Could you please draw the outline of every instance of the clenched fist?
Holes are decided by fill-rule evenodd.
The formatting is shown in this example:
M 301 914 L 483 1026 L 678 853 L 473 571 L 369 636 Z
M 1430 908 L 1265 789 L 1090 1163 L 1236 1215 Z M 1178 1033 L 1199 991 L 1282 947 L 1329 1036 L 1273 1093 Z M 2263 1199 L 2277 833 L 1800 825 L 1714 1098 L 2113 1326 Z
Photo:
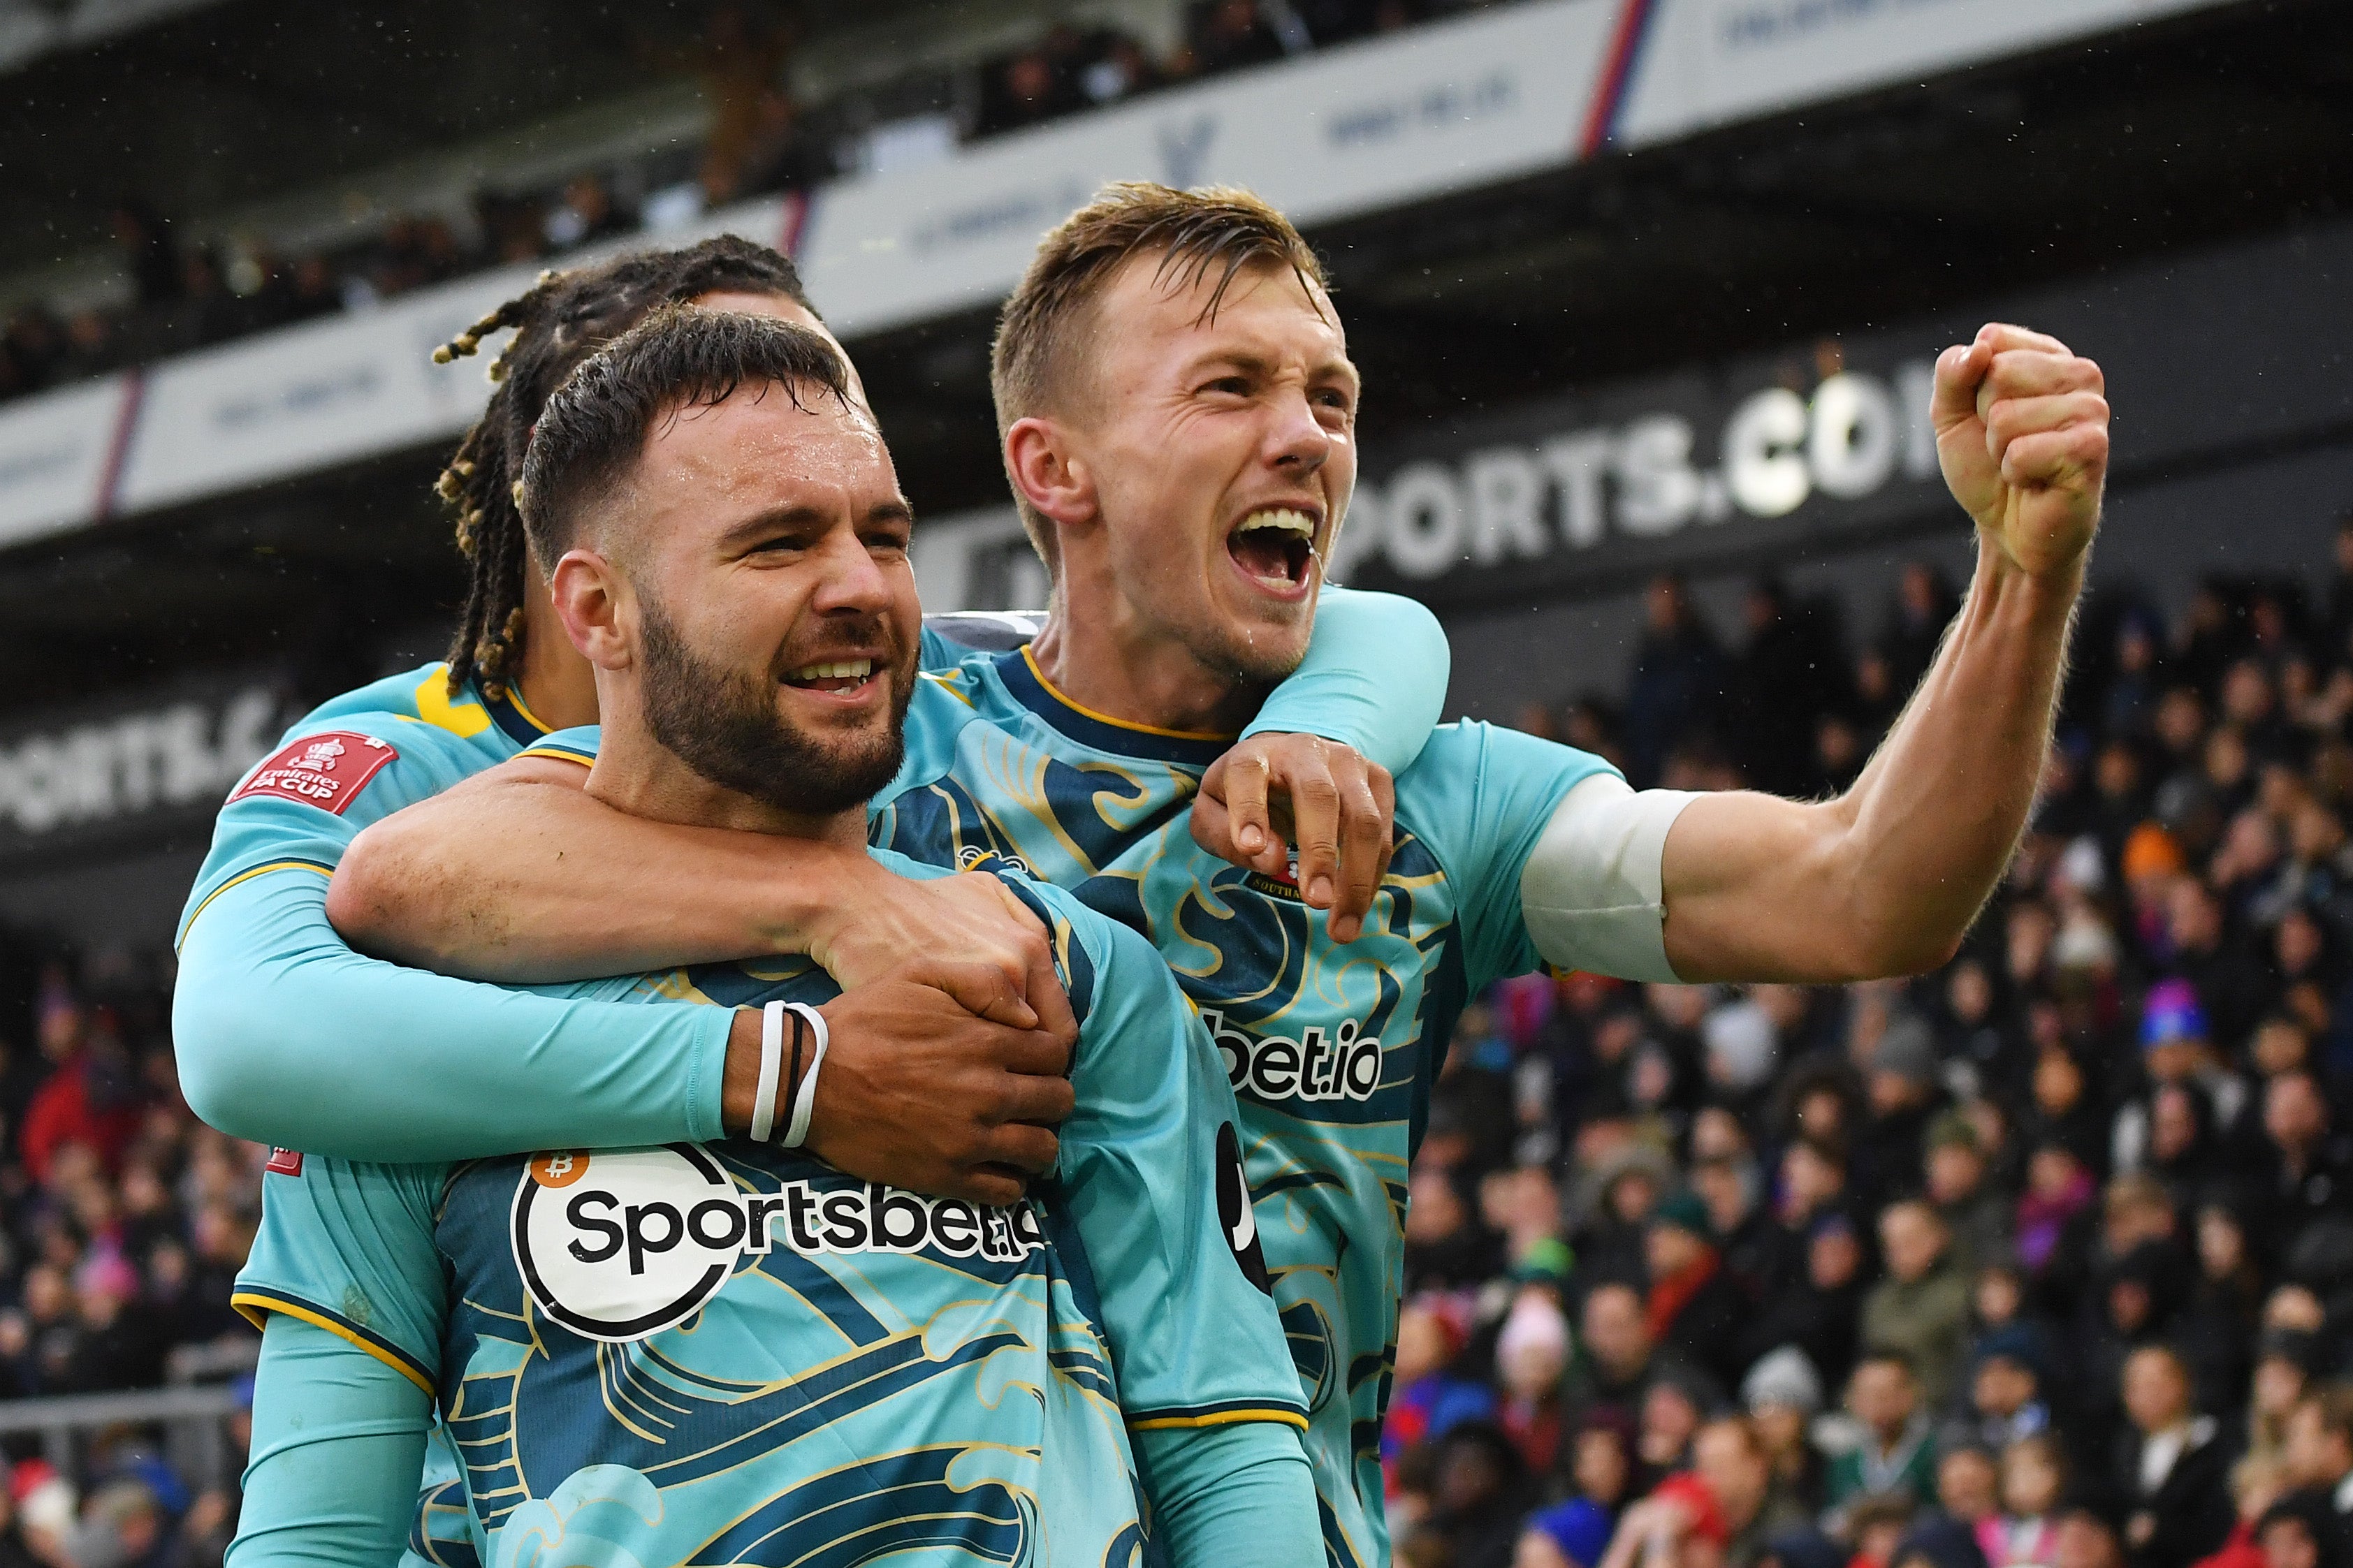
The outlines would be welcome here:
M 2036 577 L 2073 569 L 2083 560 L 2098 525 L 2109 447 L 2109 411 L 2101 368 L 2051 337 L 2011 325 L 1989 323 L 1968 344 L 1947 349 L 1936 363 L 1932 414 L 1940 463 L 1947 486 L 1984 534 L 2018 568 Z

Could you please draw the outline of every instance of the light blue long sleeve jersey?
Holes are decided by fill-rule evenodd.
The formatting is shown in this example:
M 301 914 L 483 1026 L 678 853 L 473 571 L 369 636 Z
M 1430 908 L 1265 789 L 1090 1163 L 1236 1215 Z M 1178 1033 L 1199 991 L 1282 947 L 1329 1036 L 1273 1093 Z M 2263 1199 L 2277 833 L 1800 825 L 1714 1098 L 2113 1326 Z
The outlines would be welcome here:
M 369 959 L 351 951 L 325 918 L 326 882 L 352 837 L 381 809 L 353 810 L 354 791 L 301 794 L 353 775 L 367 758 L 349 753 L 355 721 L 371 714 L 394 746 L 406 725 L 427 725 L 459 737 L 484 770 L 526 751 L 548 731 L 514 696 L 491 700 L 470 685 L 450 696 L 439 663 L 377 682 L 324 704 L 289 731 L 284 747 L 239 787 L 314 810 L 227 811 L 181 922 L 174 1024 L 182 1087 L 199 1116 L 222 1130 L 257 1142 L 358 1160 L 418 1161 L 470 1158 L 555 1146 L 613 1147 L 719 1138 L 722 1080 L 730 1021 L 723 1009 L 645 1009 L 604 1001 L 528 994 Z M 1444 634 L 1425 607 L 1398 596 L 1326 589 L 1306 659 L 1271 695 L 1248 732 L 1309 731 L 1347 743 L 1397 773 L 1418 755 L 1443 706 L 1450 661 Z M 949 669 L 978 647 L 1022 636 L 1018 617 L 949 616 L 924 631 L 924 667 Z M 332 771 L 301 767 L 308 746 L 340 733 L 348 751 Z
M 450 1159 L 553 1146 L 597 1147 L 715 1138 L 727 1008 L 645 1008 L 626 1003 L 514 993 L 366 960 L 347 950 L 324 920 L 324 878 L 360 827 L 412 798 L 395 773 L 375 787 L 363 721 L 397 739 L 402 724 L 425 724 L 456 738 L 459 773 L 487 768 L 537 743 L 546 730 L 519 701 L 448 695 L 442 666 L 367 687 L 322 708 L 292 730 L 285 748 L 241 784 L 240 832 L 223 833 L 184 919 L 177 1030 L 190 1097 L 216 1123 L 261 1141 L 373 1158 Z M 308 1413 L 273 1438 L 267 1421 L 254 1448 L 269 1484 L 248 1498 L 248 1552 L 290 1540 L 335 1557 L 332 1520 L 342 1520 L 345 1546 L 377 1538 L 358 1478 L 368 1448 L 414 1457 L 431 1415 L 430 1396 L 366 1352 L 301 1319 L 275 1314 L 264 1346 L 271 1376 L 295 1384 L 271 1409 Z M 1270 700 L 1249 732 L 1303 731 L 1348 742 L 1395 771 L 1408 766 L 1443 702 L 1448 655 L 1436 622 L 1409 600 L 1328 590 L 1307 661 Z M 1247 1562 L 1250 1520 L 1267 1518 L 1282 1467 L 1268 1468 L 1268 1445 L 1289 1435 L 1261 1423 L 1219 1431 L 1213 1442 L 1139 1438 L 1136 1458 L 1194 1561 Z M 409 1561 L 460 1563 L 471 1556 L 455 1468 L 445 1449 L 421 1502 Z M 948 668 L 977 647 L 1019 640 L 1029 627 L 1003 617 L 943 617 L 945 632 L 925 629 L 925 666 Z M 334 1051 L 321 1052 L 321 1018 L 333 1018 Z M 414 1498 L 395 1461 L 389 1496 Z
M 910 1553 L 948 1568 L 1134 1565 L 1156 1536 L 1180 1568 L 1289 1568 L 1316 1553 L 1318 1524 L 1298 1384 L 1251 1227 L 1232 1096 L 1208 1035 L 1149 942 L 1061 893 L 1006 870 L 1008 888 L 1046 922 L 1080 1027 L 1060 1163 L 1029 1200 L 997 1210 L 856 1181 L 807 1154 L 747 1140 L 396 1165 L 282 1154 L 266 1178 L 263 1228 L 232 1300 L 280 1345 L 258 1382 L 250 1494 L 265 1500 L 229 1552 L 234 1568 L 387 1558 L 420 1513 L 414 1496 L 362 1479 L 370 1463 L 413 1478 L 420 1413 L 402 1382 L 431 1392 L 461 1483 L 438 1489 L 419 1551 L 437 1560 L 525 1563 L 553 1538 L 611 1562 L 799 1563 Z M 837 989 L 807 959 L 786 957 L 543 989 L 658 1007 L 826 1001 Z M 926 681 L 910 721 L 933 731 L 976 721 L 956 699 Z M 442 737 L 416 735 L 396 768 L 433 770 Z M 325 1430 L 309 1419 L 320 1394 L 359 1430 Z M 950 874 L 878 850 L 886 868 L 911 878 Z M 350 1348 L 321 1350 L 305 1331 L 324 1331 Z

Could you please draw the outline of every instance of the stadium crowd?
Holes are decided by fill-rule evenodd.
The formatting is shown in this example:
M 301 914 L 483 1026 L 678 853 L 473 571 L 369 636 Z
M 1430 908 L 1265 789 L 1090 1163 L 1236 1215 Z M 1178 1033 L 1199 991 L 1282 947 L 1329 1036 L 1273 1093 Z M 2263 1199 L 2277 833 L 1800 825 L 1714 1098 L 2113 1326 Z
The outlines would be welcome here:
M 195 1120 L 178 1092 L 170 1040 L 168 959 L 93 953 L 75 970 L 56 961 L 5 977 L 13 1021 L 0 1032 L 0 1401 L 137 1389 L 250 1366 L 259 1336 L 227 1306 L 230 1284 L 244 1261 L 259 1218 L 262 1150 L 227 1138 Z M 216 1490 L 168 1463 L 158 1433 L 129 1425 L 96 1432 L 65 1469 L 51 1464 L 37 1436 L 9 1437 L 0 1454 L 0 1568 L 174 1568 L 218 1561 L 233 1531 L 245 1419 L 226 1422 L 230 1486 Z
M 2085 622 L 2042 795 L 2015 868 L 1953 963 L 1918 981 L 1839 988 L 1630 986 L 1586 975 L 1506 983 L 1463 1016 L 1410 1178 L 1407 1294 L 1382 1458 L 1399 1560 L 1417 1568 L 2338 1568 L 2353 1560 L 2353 1128 L 2345 1091 L 2353 1063 L 2353 518 L 2323 594 L 2292 582 L 2208 583 L 2172 627 L 2141 604 L 2096 601 Z M 1932 654 L 1953 598 L 1933 569 L 1912 566 L 1877 637 L 1850 654 L 1831 607 L 1761 583 L 1747 595 L 1742 646 L 1727 652 L 1673 580 L 1657 582 L 1623 707 L 1593 697 L 1523 721 L 1618 757 L 1637 784 L 1816 791 L 1847 783 Z
M 2173 626 L 2138 602 L 2096 599 L 2087 614 L 2043 797 L 2012 876 L 1956 961 L 1920 981 L 1838 988 L 1630 986 L 1585 975 L 1507 982 L 1461 1017 L 1413 1171 L 1394 1397 L 1379 1446 L 1398 1562 L 1420 1568 L 2353 1568 L 2353 520 L 2328 583 L 2210 582 Z M 254 1342 L 225 1300 L 253 1233 L 263 1152 L 195 1123 L 177 1093 L 168 1041 L 168 966 L 97 955 L 2 975 L 20 1024 L 0 1031 L 0 1399 L 150 1386 L 188 1358 L 217 1373 Z M 1591 697 L 1521 721 L 1612 755 L 1640 784 L 1824 790 L 1850 779 L 1933 650 L 1952 595 L 1930 567 L 1913 566 L 1875 636 L 1851 648 L 1833 605 L 1758 584 L 1728 649 L 1676 582 L 1657 583 L 1623 702 Z M 28 1439 L 7 1439 L 0 1568 L 194 1568 L 219 1561 L 237 1504 L 170 1467 L 153 1429 L 102 1432 L 61 1472 Z
M 119 204 L 111 224 L 130 295 L 121 305 L 59 310 L 37 300 L 16 306 L 0 331 L 0 401 L 314 317 L 357 309 L 485 268 L 554 257 L 617 234 L 664 227 L 737 199 L 814 187 L 859 166 L 861 141 L 902 98 L 945 103 L 954 138 L 966 142 L 1110 104 L 1149 91 L 1494 3 L 1491 0 L 1203 0 L 1189 8 L 1186 41 L 1160 58 L 1118 29 L 1055 25 L 1032 45 L 973 65 L 968 79 L 902 82 L 812 106 L 798 103 L 783 84 L 791 37 L 747 5 L 719 5 L 693 46 L 668 63 L 697 73 L 712 116 L 702 147 L 576 174 L 538 189 L 480 188 L 470 195 L 465 214 L 400 214 L 353 242 L 287 255 L 261 240 L 184 243 L 167 216 L 137 198 Z

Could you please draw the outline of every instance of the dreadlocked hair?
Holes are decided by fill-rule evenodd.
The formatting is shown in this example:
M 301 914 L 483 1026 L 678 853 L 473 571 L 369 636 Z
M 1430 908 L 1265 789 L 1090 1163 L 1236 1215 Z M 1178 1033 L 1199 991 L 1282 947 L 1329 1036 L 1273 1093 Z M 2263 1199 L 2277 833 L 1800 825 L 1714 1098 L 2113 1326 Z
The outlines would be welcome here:
M 433 353 L 438 364 L 475 354 L 484 339 L 511 328 L 514 335 L 488 368 L 495 391 L 434 487 L 451 515 L 458 549 L 469 563 L 470 584 L 448 657 L 448 690 L 455 697 L 470 679 L 486 696 L 501 696 L 520 668 L 524 639 L 526 574 L 533 571 L 516 498 L 530 436 L 548 399 L 579 363 L 659 307 L 724 290 L 783 296 L 813 312 L 792 259 L 768 247 L 724 235 L 680 249 L 638 252 L 566 272 L 543 272 L 532 289 L 489 312 Z

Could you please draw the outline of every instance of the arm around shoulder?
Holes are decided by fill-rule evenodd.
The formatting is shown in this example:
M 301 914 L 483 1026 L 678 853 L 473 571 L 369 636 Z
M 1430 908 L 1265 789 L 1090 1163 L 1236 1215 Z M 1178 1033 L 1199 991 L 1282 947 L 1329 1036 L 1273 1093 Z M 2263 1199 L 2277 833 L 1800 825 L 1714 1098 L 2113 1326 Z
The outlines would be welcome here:
M 1347 744 L 1393 774 L 1405 771 L 1419 756 L 1443 711 L 1451 673 L 1451 645 L 1436 616 L 1419 602 L 1400 595 L 1326 587 L 1318 599 L 1315 625 L 1306 657 L 1291 677 L 1277 686 L 1244 733 L 1307 732 Z
M 346 948 L 325 919 L 326 881 L 313 868 L 286 868 L 248 878 L 222 889 L 196 916 L 183 940 L 173 1029 L 184 1090 L 199 1117 L 236 1136 L 358 1160 L 420 1161 L 478 1157 L 552 1146 L 612 1146 L 718 1137 L 732 1018 L 729 1009 L 575 1000 L 521 994 L 364 958 Z

